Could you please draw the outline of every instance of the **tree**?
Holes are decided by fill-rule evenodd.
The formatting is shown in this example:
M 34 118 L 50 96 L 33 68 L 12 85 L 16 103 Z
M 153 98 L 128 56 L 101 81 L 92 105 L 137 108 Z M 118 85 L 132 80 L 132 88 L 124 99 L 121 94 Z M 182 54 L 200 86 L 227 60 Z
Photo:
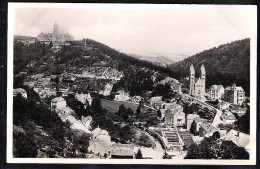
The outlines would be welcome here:
M 96 97 L 95 96 L 92 102 L 91 108 L 95 111 L 100 111 L 102 108 L 101 102 L 100 98 Z
M 237 122 L 237 126 L 238 130 L 247 134 L 250 134 L 250 124 L 249 126 L 250 122 L 250 108 L 251 107 L 247 106 L 247 109 L 245 114 L 239 118 Z
M 157 114 L 160 119 L 161 119 L 162 115 L 161 111 L 159 110 L 157 110 Z
M 130 108 L 128 108 L 127 111 L 126 111 L 129 116 L 133 116 L 134 114 L 133 110 Z
M 49 48 L 52 48 L 53 46 L 52 40 L 49 45 Z
M 169 153 L 166 152 L 166 150 L 162 158 L 165 159 L 171 159 L 171 156 L 167 154 Z
M 136 159 L 142 159 L 143 158 L 142 153 L 140 148 L 139 147 L 137 154 L 136 155 Z
M 126 113 L 127 110 L 125 106 L 123 105 L 125 104 L 123 104 L 119 106 L 118 115 L 121 116 L 122 116 L 122 114 Z
M 219 133 L 215 132 L 212 136 L 204 139 L 199 145 L 193 144 L 190 145 L 186 156 L 185 159 L 248 159 L 249 155 L 245 148 L 239 147 L 236 145 L 231 141 L 222 141 L 217 137 L 219 137 Z
M 137 114 L 141 114 L 141 104 L 140 104 L 137 109 L 136 112 Z
M 239 147 L 236 145 L 231 141 L 223 141 L 221 146 L 220 147 L 220 155 L 222 159 L 249 159 L 249 153 L 244 149 L 246 148 L 240 147 Z

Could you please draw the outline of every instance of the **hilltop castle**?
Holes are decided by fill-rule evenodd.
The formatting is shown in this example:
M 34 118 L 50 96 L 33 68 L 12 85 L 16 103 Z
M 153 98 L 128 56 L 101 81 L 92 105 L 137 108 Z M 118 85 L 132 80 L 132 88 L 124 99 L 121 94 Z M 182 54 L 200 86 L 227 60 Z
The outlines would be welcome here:
M 197 81 L 195 83 L 195 70 L 193 65 L 190 66 L 190 92 L 189 94 L 194 96 L 198 99 L 203 100 L 205 100 L 205 94 L 206 78 L 206 73 L 204 65 L 202 63 L 201 70 L 201 75 Z
M 49 44 L 51 42 L 54 44 L 63 43 L 67 41 L 69 41 L 73 40 L 73 38 L 70 34 L 66 33 L 68 34 L 59 34 L 58 27 L 58 25 L 56 21 L 53 28 L 53 33 L 42 33 L 38 35 L 37 39 L 41 42 L 46 43 L 44 44 Z

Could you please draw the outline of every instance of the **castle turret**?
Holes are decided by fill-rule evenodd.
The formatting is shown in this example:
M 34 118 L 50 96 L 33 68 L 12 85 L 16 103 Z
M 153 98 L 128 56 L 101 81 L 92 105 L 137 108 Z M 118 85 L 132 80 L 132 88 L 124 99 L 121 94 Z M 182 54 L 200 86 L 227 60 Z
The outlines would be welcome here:
M 58 36 L 58 25 L 56 21 L 55 22 L 53 30 L 53 34 L 56 36 Z
M 193 65 L 191 65 L 190 68 L 190 95 L 194 95 L 195 91 L 195 70 Z

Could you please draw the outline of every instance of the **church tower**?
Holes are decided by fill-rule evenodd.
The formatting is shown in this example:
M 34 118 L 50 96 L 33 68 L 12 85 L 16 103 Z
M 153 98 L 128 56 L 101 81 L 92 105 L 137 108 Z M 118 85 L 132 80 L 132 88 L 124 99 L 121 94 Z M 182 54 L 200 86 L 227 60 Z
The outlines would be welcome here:
M 203 82 L 203 89 L 204 87 L 203 91 L 205 94 L 206 82 L 206 73 L 204 65 L 202 63 L 201 70 L 201 79 Z
M 195 70 L 193 65 L 191 65 L 190 68 L 190 93 L 188 94 L 193 95 L 195 94 Z

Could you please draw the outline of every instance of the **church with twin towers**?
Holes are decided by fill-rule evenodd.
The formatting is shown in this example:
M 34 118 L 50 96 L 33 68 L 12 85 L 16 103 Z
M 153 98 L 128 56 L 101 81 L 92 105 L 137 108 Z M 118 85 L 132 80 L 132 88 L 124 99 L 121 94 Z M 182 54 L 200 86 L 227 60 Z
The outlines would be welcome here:
M 201 72 L 201 74 L 198 80 L 196 82 L 195 75 L 195 70 L 193 65 L 190 66 L 190 90 L 189 94 L 195 96 L 195 98 L 199 99 L 200 100 L 205 100 L 205 96 L 206 80 L 206 71 L 204 66 L 202 63 L 200 74 Z

